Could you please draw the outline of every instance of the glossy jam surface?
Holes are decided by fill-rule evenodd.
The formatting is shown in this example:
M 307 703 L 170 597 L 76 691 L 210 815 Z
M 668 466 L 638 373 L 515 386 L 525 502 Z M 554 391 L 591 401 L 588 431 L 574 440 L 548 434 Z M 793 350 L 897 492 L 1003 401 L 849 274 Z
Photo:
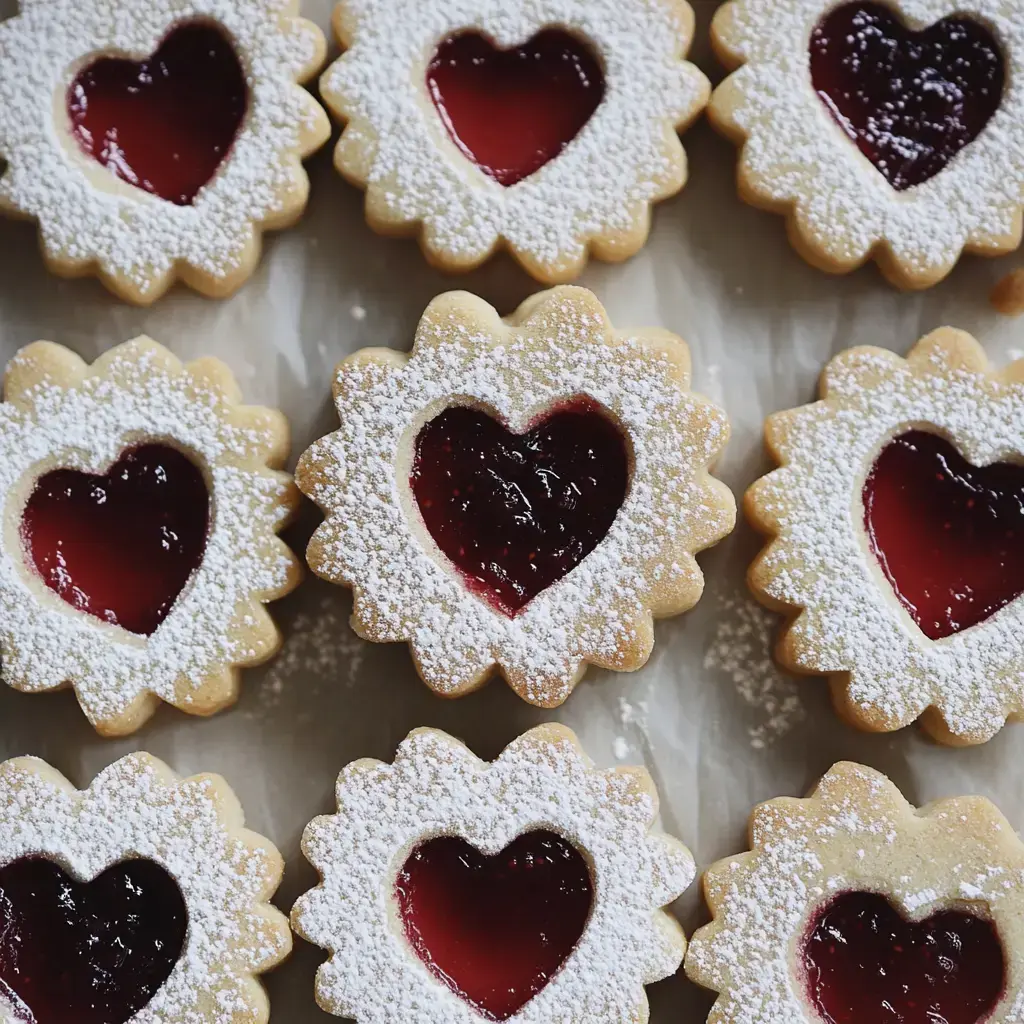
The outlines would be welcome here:
M 199 468 L 179 450 L 154 443 L 129 449 L 101 476 L 68 469 L 54 470 L 40 477 L 24 509 L 21 530 L 26 553 L 47 586 L 75 608 L 138 634 L 152 634 L 164 619 L 201 560 L 206 546 L 210 504 L 205 480 Z
M 618 426 L 591 401 L 579 398 L 545 416 L 524 434 L 514 434 L 481 410 L 458 406 L 449 408 L 425 425 L 416 439 L 414 463 L 410 483 L 428 531 L 443 552 L 460 571 L 469 587 L 504 613 L 513 617 L 537 594 L 567 574 L 597 546 L 609 530 L 625 498 L 629 484 L 630 464 L 626 444 Z
M 918 923 L 909 922 L 880 894 L 850 891 L 835 898 L 820 911 L 805 940 L 803 958 L 808 998 L 825 1024 L 976 1024 L 985 1020 L 1003 993 L 1005 967 L 1002 943 L 991 922 L 961 911 L 943 911 Z
M 81 149 L 118 178 L 177 205 L 190 205 L 201 188 L 212 178 L 230 150 L 247 109 L 248 95 L 245 73 L 232 44 L 220 29 L 206 22 L 189 22 L 171 31 L 152 56 L 140 62 L 103 56 L 81 70 L 68 90 L 67 106 L 72 132 Z
M 1005 62 L 999 45 L 987 27 L 966 16 L 950 16 L 917 33 L 907 28 L 889 7 L 880 3 L 849 3 L 832 10 L 815 29 L 810 40 L 810 68 L 814 88 L 837 122 L 897 191 L 919 185 L 937 174 L 982 131 L 1001 103 L 1006 76 Z
M 914 430 L 900 435 L 882 449 L 862 489 L 868 541 L 897 597 L 926 636 L 936 641 L 983 621 L 1024 592 L 1024 466 L 1001 462 L 982 468 L 968 463 L 950 442 L 929 432 Z
M 577 37 L 560 29 L 546 29 L 517 49 L 497 50 L 488 38 L 476 33 L 461 33 L 443 41 L 427 70 L 427 88 L 448 132 L 463 154 L 499 183 L 509 187 L 532 174 L 555 157 L 577 136 L 596 110 L 604 95 L 604 73 L 591 48 Z
M 163 868 L 149 860 L 132 860 L 113 866 L 89 883 L 77 883 L 55 864 L 41 858 L 25 858 L 0 868 L 0 991 L 28 1024 L 124 1024 L 149 1002 L 164 983 L 181 955 L 187 931 L 187 909 L 177 884 Z
M 585 928 L 593 901 L 592 882 L 588 865 L 578 850 L 557 834 L 539 829 L 520 836 L 496 856 L 487 857 L 459 837 L 439 837 L 423 843 L 414 850 L 400 872 L 396 884 L 396 895 L 407 940 L 432 973 L 442 982 L 489 1018 L 505 1021 L 545 987 L 571 953 Z

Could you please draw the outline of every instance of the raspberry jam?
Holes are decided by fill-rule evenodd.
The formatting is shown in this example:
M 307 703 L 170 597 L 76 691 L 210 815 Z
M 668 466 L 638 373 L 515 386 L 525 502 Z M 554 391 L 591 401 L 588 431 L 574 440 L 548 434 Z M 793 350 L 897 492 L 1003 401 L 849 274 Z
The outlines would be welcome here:
M 583 856 L 568 841 L 545 829 L 523 834 L 495 856 L 487 857 L 459 837 L 438 837 L 417 846 L 398 875 L 395 892 L 406 938 L 437 979 L 491 1020 L 505 1020 L 514 1015 L 550 981 L 574 949 L 586 926 L 593 898 L 591 874 Z
M 871 2 L 843 4 L 830 12 L 815 29 L 810 39 L 810 67 L 813 86 L 839 125 L 896 190 L 903 191 L 931 179 L 980 134 L 1000 105 L 1006 77 L 1005 62 L 999 45 L 988 28 L 968 16 L 950 16 L 917 33 L 907 28 L 887 4 Z
M 28 1024 L 124 1024 L 151 1000 L 171 973 L 184 947 L 188 920 L 187 909 L 177 884 L 163 868 L 149 860 L 131 860 L 111 867 L 89 883 L 78 883 L 53 862 L 40 858 L 24 858 L 0 868 L 0 993 Z
M 528 432 L 516 435 L 483 411 L 463 406 L 450 407 L 424 426 L 417 437 L 410 483 L 425 524 L 440 549 L 459 570 L 468 586 L 505 614 L 513 617 L 534 597 L 576 567 L 603 540 L 627 495 L 631 461 L 619 427 L 589 399 L 575 399 L 541 418 Z
M 81 149 L 120 179 L 180 206 L 191 205 L 200 189 L 212 179 L 231 148 L 249 104 L 245 73 L 235 50 L 222 30 L 209 22 L 188 22 L 172 30 L 152 56 L 140 62 L 117 57 L 100 57 L 78 73 L 66 95 L 72 133 Z
M 1003 993 L 1005 976 L 1004 951 L 993 923 L 963 911 L 942 911 L 917 924 L 907 920 L 880 894 L 850 891 L 835 898 L 819 912 L 805 940 L 802 957 L 809 999 L 822 1021 L 833 1024 L 976 1024 L 986 1019 Z
M 22 514 L 21 532 L 25 550 L 45 584 L 72 607 L 138 634 L 152 634 L 171 610 L 175 600 L 202 559 L 208 531 L 209 497 L 203 473 L 186 455 L 168 445 L 150 444 L 129 449 L 101 476 L 60 468 L 40 476 Z
M 450 137 L 466 157 L 503 186 L 513 186 L 559 155 L 589 121 L 604 96 L 604 75 L 597 57 L 586 43 L 564 30 L 551 28 L 540 32 L 521 48 L 497 50 L 489 39 L 471 31 L 452 36 L 442 43 L 427 70 L 427 88 Z
M 885 445 L 867 477 L 863 490 L 866 531 L 871 548 L 896 595 L 925 635 L 936 641 L 984 621 L 1024 591 L 1024 466 L 1002 462 L 980 468 L 967 462 L 949 442 L 932 433 L 912 429 Z

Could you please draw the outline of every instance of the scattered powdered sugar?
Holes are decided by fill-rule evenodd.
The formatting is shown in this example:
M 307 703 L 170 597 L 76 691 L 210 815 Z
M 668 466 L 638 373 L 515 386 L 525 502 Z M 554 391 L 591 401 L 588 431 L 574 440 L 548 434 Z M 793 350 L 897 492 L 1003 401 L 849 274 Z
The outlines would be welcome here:
M 145 754 L 133 754 L 104 769 L 84 793 L 74 790 L 48 766 L 34 758 L 20 758 L 0 766 L 0 865 L 39 855 L 52 859 L 79 881 L 92 880 L 108 868 L 129 859 L 144 858 L 161 865 L 176 881 L 188 911 L 188 928 L 182 955 L 159 991 L 126 1024 L 212 1021 L 211 1008 L 218 1007 L 218 1020 L 258 1019 L 261 1004 L 250 977 L 272 967 L 287 955 L 292 944 L 286 920 L 267 903 L 280 878 L 281 865 L 278 851 L 264 838 L 229 827 L 219 814 L 225 787 L 206 776 L 179 781 L 164 765 Z M 0 994 L 0 1020 L 21 1022 L 22 1018 Z
M 876 728 L 897 729 L 934 706 L 958 741 L 983 742 L 1001 728 L 1008 714 L 1024 711 L 1024 600 L 1018 598 L 976 625 L 938 641 L 928 640 L 899 604 L 870 551 L 863 525 L 861 494 L 865 478 L 878 452 L 893 437 L 919 424 L 951 439 L 967 460 L 979 466 L 1024 453 L 1024 385 L 951 365 L 946 345 L 983 356 L 976 343 L 965 334 L 944 328 L 920 342 L 906 361 L 877 349 L 853 349 L 835 358 L 826 371 L 827 400 L 769 419 L 768 431 L 776 440 L 782 467 L 756 483 L 750 494 L 755 513 L 779 534 L 757 569 L 769 598 L 805 610 L 789 630 L 789 645 L 799 669 L 822 674 L 849 673 L 848 700 Z
M 9 502 L 0 563 L 0 642 L 4 680 L 22 690 L 43 691 L 71 682 L 89 721 L 112 729 L 148 692 L 187 710 L 196 695 L 213 684 L 222 703 L 233 698 L 233 691 L 221 692 L 228 667 L 262 661 L 276 646 L 277 634 L 259 603 L 286 592 L 295 576 L 293 555 L 275 535 L 294 500 L 288 476 L 266 469 L 266 459 L 277 443 L 278 421 L 267 411 L 233 405 L 220 393 L 179 366 L 166 350 L 143 337 L 109 352 L 92 372 L 78 363 L 83 380 L 45 379 L 0 405 L 0 492 Z M 49 591 L 27 564 L 20 542 L 21 509 L 13 502 L 26 500 L 33 475 L 55 466 L 103 473 L 123 452 L 143 439 L 164 441 L 181 448 L 205 471 L 211 500 L 211 522 L 202 562 L 160 626 L 147 638 L 73 609 Z M 52 357 L 52 349 L 31 346 L 14 357 L 11 367 L 22 371 Z
M 905 277 L 931 284 L 951 269 L 966 245 L 993 253 L 1017 246 L 1024 181 L 1024 34 L 1019 0 L 892 0 L 897 13 L 912 27 L 922 28 L 950 15 L 972 16 L 989 27 L 1001 45 L 1007 67 L 1006 86 L 999 109 L 977 139 L 961 151 L 942 172 L 912 189 L 896 191 L 844 133 L 816 94 L 809 71 L 808 38 L 835 0 L 735 0 L 717 11 L 715 29 L 721 44 L 745 64 L 714 94 L 711 108 L 716 120 L 748 136 L 743 152 L 743 177 L 758 196 L 776 206 L 794 207 L 794 223 L 807 244 L 829 261 L 850 269 L 884 244 Z
M 128 282 L 132 290 L 144 293 L 179 262 L 218 280 L 227 276 L 247 259 L 256 226 L 280 213 L 306 185 L 297 158 L 306 137 L 320 136 L 324 114 L 295 81 L 318 58 L 324 37 L 313 24 L 293 17 L 291 0 L 22 0 L 20 14 L 0 24 L 0 154 L 8 162 L 0 187 L 0 198 L 10 207 L 39 221 L 46 254 L 63 264 L 81 268 L 95 261 L 106 274 Z M 223 166 L 190 206 L 179 206 L 118 181 L 77 149 L 64 124 L 64 93 L 84 59 L 112 52 L 140 57 L 151 54 L 174 26 L 193 18 L 212 18 L 230 37 L 246 70 L 250 108 Z
M 315 572 L 355 588 L 354 622 L 362 635 L 379 642 L 409 641 L 422 678 L 440 693 L 455 694 L 474 686 L 498 663 L 521 697 L 550 706 L 566 699 L 586 662 L 627 669 L 641 662 L 653 643 L 651 608 L 655 590 L 662 609 L 680 612 L 698 600 L 703 580 L 692 553 L 716 542 L 731 530 L 735 513 L 731 493 L 706 471 L 729 434 L 724 414 L 681 384 L 666 341 L 613 335 L 594 297 L 581 290 L 556 290 L 534 301 L 526 320 L 516 328 L 502 323 L 492 309 L 454 294 L 437 299 L 425 315 L 408 361 L 355 357 L 339 366 L 336 393 L 341 429 L 317 442 L 302 458 L 297 475 L 300 486 L 325 510 L 326 520 L 315 533 L 308 556 Z M 582 394 L 598 401 L 623 426 L 635 461 L 629 492 L 607 536 L 583 561 L 511 619 L 470 592 L 448 564 L 424 528 L 407 482 L 411 446 L 421 424 L 456 401 L 480 404 L 519 433 L 544 409 Z
M 624 761 L 630 756 L 630 745 L 625 736 L 616 736 L 613 741 L 613 756 L 619 761 Z
M 692 15 L 679 0 L 654 0 L 625 4 L 615 0 L 434 0 L 411 5 L 404 0 L 344 0 L 345 24 L 351 28 L 352 46 L 322 77 L 323 100 L 348 124 L 338 150 L 349 176 L 368 183 L 371 207 L 390 221 L 424 224 L 424 242 L 441 260 L 467 267 L 486 258 L 502 239 L 530 266 L 542 269 L 545 277 L 563 276 L 582 262 L 591 239 L 624 249 L 634 235 L 644 236 L 649 203 L 679 191 L 685 176 L 685 156 L 673 128 L 687 122 L 703 108 L 709 90 L 706 76 L 680 56 L 692 39 Z M 505 188 L 465 158 L 449 138 L 426 90 L 426 65 L 443 39 L 464 30 L 480 31 L 502 48 L 517 47 L 551 24 L 563 27 L 593 44 L 605 72 L 605 95 L 594 116 L 559 156 L 516 185 Z
M 765 749 L 787 733 L 805 717 L 805 709 L 800 697 L 798 683 L 777 669 L 773 657 L 774 636 L 780 621 L 779 616 L 767 610 L 745 595 L 719 598 L 719 613 L 713 638 L 705 653 L 704 668 L 725 674 L 742 700 L 759 713 L 762 721 L 748 729 L 750 744 L 753 749 Z
M 364 321 L 367 317 L 367 309 L 359 304 L 351 306 L 350 311 L 350 316 L 358 322 Z
M 539 828 L 550 828 L 577 846 L 592 865 L 595 898 L 587 927 L 571 955 L 551 981 L 510 1020 L 520 1023 L 575 1019 L 611 1024 L 642 1018 L 642 985 L 670 975 L 678 968 L 686 944 L 681 929 L 669 916 L 658 912 L 687 888 L 694 876 L 694 862 L 684 847 L 663 834 L 651 832 L 655 804 L 640 780 L 648 781 L 641 769 L 598 771 L 591 766 L 567 729 L 543 725 L 519 738 L 494 763 L 484 763 L 451 737 L 433 730 L 418 730 L 401 744 L 393 764 L 357 762 L 342 772 L 337 784 L 338 814 L 314 820 L 305 833 L 302 850 L 322 876 L 322 884 L 298 900 L 292 914 L 295 931 L 332 952 L 316 978 L 318 1002 L 331 1012 L 369 1024 L 479 1024 L 480 1014 L 430 974 L 394 925 L 394 875 L 417 843 L 437 835 L 457 835 L 487 854 L 496 854 L 521 834 Z

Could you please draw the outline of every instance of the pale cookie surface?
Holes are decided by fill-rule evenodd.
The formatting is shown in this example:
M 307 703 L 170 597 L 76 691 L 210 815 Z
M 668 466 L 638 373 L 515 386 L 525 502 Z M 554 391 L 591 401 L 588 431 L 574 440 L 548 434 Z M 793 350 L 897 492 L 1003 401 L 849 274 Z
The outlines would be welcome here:
M 268 903 L 280 881 L 284 862 L 271 842 L 243 827 L 243 812 L 229 786 L 217 775 L 201 775 L 181 780 L 163 763 L 143 752 L 122 758 L 102 771 L 85 791 L 78 791 L 52 767 L 37 758 L 17 758 L 0 765 L 0 867 L 26 857 L 51 859 L 78 882 L 90 882 L 111 867 L 141 858 L 158 864 L 175 881 L 187 910 L 188 926 L 182 953 L 162 987 L 124 1024 L 262 1024 L 270 1017 L 267 995 L 254 976 L 274 967 L 291 953 L 291 937 L 286 918 Z M 5 984 L 0 995 L 0 1020 L 14 1024 L 24 1020 L 24 1007 L 13 1007 Z
M 746 508 L 753 525 L 773 538 L 749 571 L 750 586 L 768 606 L 791 616 L 776 653 L 788 669 L 831 676 L 837 710 L 856 725 L 874 731 L 897 730 L 923 715 L 922 723 L 939 741 L 956 744 L 979 743 L 992 737 L 1009 717 L 1018 718 L 1024 710 L 1024 599 L 1017 596 L 978 623 L 931 640 L 899 601 L 874 552 L 865 525 L 864 483 L 885 446 L 914 428 L 940 436 L 975 467 L 1020 459 L 1024 451 L 1024 361 L 994 373 L 978 343 L 965 333 L 944 327 L 920 341 L 904 360 L 885 350 L 863 346 L 838 355 L 824 371 L 818 403 L 770 416 L 766 424 L 766 444 L 782 467 L 757 481 L 746 494 Z
M 718 862 L 707 871 L 702 882 L 713 921 L 694 934 L 685 961 L 689 978 L 720 994 L 707 1020 L 712 1024 L 791 1024 L 823 1021 L 810 999 L 813 982 L 802 959 L 816 915 L 837 897 L 849 893 L 879 894 L 908 921 L 921 922 L 946 910 L 965 911 L 993 924 L 1003 948 L 1005 981 L 991 1014 L 980 1018 L 995 1024 L 1010 1024 L 1024 1019 L 1024 847 L 997 807 L 979 796 L 941 800 L 917 810 L 883 774 L 857 764 L 839 763 L 830 770 L 807 799 L 780 798 L 761 805 L 753 813 L 750 826 L 751 852 Z M 955 988 L 955 969 L 933 964 L 934 974 Z M 865 963 L 863 985 L 884 984 L 881 973 L 872 978 Z M 892 1019 L 902 1019 L 896 1006 Z
M 538 279 L 551 284 L 572 280 L 582 269 L 590 251 L 603 260 L 623 260 L 638 251 L 647 239 L 652 203 L 677 193 L 686 181 L 686 158 L 677 134 L 704 109 L 710 89 L 706 77 L 684 58 L 693 36 L 694 15 L 686 0 L 647 0 L 622 4 L 619 0 L 534 0 L 512 4 L 502 0 L 428 0 L 412 5 L 400 0 L 343 0 L 335 12 L 335 28 L 345 52 L 321 77 L 323 101 L 347 126 L 335 152 L 336 167 L 348 180 L 367 189 L 367 214 L 372 227 L 387 234 L 419 234 L 427 258 L 447 270 L 468 270 L 486 260 L 497 247 L 504 246 Z M 442 42 L 465 31 L 480 32 L 500 49 L 518 47 L 549 26 L 558 26 L 591 45 L 605 74 L 604 99 L 577 136 L 551 161 L 508 188 L 486 174 L 453 143 L 427 91 L 427 68 Z
M 689 351 L 677 337 L 658 330 L 615 331 L 594 295 L 581 289 L 563 288 L 532 297 L 507 321 L 481 300 L 466 293 L 451 293 L 434 300 L 421 320 L 410 355 L 377 349 L 364 350 L 339 364 L 333 389 L 342 427 L 310 447 L 295 472 L 299 487 L 325 511 L 326 519 L 313 536 L 307 555 L 311 568 L 325 578 L 354 588 L 353 626 L 361 636 L 378 642 L 409 641 L 419 674 L 436 692 L 455 697 L 480 686 L 496 666 L 522 698 L 547 707 L 564 702 L 589 663 L 629 671 L 643 666 L 653 647 L 653 618 L 677 614 L 696 604 L 704 581 L 693 555 L 730 533 L 736 516 L 732 494 L 707 471 L 729 437 L 725 414 L 689 389 Z M 594 401 L 622 430 L 631 461 L 628 491 L 606 535 L 583 560 L 511 617 L 472 592 L 429 534 L 409 485 L 414 445 L 422 427 L 448 407 L 481 408 L 519 434 L 547 412 L 581 396 Z
M 277 411 L 243 404 L 229 369 L 214 358 L 183 365 L 163 347 L 144 337 L 112 349 L 90 366 L 64 347 L 41 341 L 21 350 L 8 367 L 0 416 L 0 490 L 5 502 L 0 540 L 0 646 L 4 681 L 19 689 L 39 692 L 71 684 L 89 721 L 104 734 L 124 734 L 138 728 L 164 700 L 192 714 L 211 714 L 238 698 L 239 666 L 262 663 L 279 649 L 281 638 L 262 604 L 291 590 L 301 577 L 296 558 L 277 536 L 300 500 L 289 475 L 276 470 L 288 453 L 287 424 Z M 127 450 L 149 441 L 179 449 L 202 471 L 209 497 L 209 527 L 201 560 L 160 625 L 150 635 L 140 635 L 70 606 L 47 587 L 29 558 L 22 527 L 24 508 L 40 476 L 56 468 L 103 474 Z
M 834 0 L 733 0 L 719 8 L 712 27 L 715 46 L 726 65 L 737 70 L 715 91 L 708 111 L 714 125 L 742 146 L 739 173 L 740 194 L 748 203 L 788 215 L 790 239 L 806 260 L 829 272 L 849 272 L 874 257 L 889 280 L 903 288 L 926 288 L 946 277 L 964 251 L 996 256 L 1020 245 L 1024 188 L 1024 11 L 1019 0 L 898 0 L 885 4 L 910 31 L 922 31 L 951 16 L 975 20 L 990 31 L 1002 53 L 1007 79 L 997 110 L 983 130 L 932 177 L 903 191 L 896 190 L 841 128 L 814 87 L 810 70 L 809 39 L 823 18 L 839 6 Z M 941 132 L 943 111 L 959 109 L 951 99 L 934 118 L 940 122 L 927 138 Z M 927 78 L 915 84 L 927 96 Z
M 261 230 L 291 225 L 305 207 L 309 184 L 300 160 L 328 139 L 329 127 L 325 112 L 297 83 L 314 75 L 324 61 L 325 41 L 318 27 L 297 17 L 297 0 L 60 0 L 23 0 L 20 14 L 0 24 L 0 153 L 7 164 L 0 185 L 0 204 L 14 215 L 32 218 L 39 223 L 42 251 L 51 270 L 67 277 L 96 272 L 108 287 L 130 302 L 148 303 L 159 297 L 178 277 L 204 293 L 220 297 L 234 291 L 251 273 L 258 261 Z M 189 205 L 176 205 L 118 178 L 80 148 L 71 131 L 66 98 L 78 72 L 95 59 L 111 55 L 139 60 L 151 56 L 177 25 L 209 22 L 223 30 L 242 64 L 249 106 L 220 168 Z
M 433 729 L 416 730 L 400 746 L 393 764 L 367 760 L 354 762 L 341 773 L 337 783 L 338 814 L 315 819 L 304 832 L 303 851 L 323 878 L 319 886 L 299 899 L 292 913 L 293 926 L 300 935 L 330 951 L 331 957 L 317 973 L 317 1000 L 327 1011 L 368 1024 L 470 1024 L 488 1019 L 433 976 L 403 935 L 394 893 L 397 872 L 417 843 L 440 835 L 461 837 L 485 854 L 496 854 L 530 829 L 549 828 L 576 846 L 589 863 L 593 881 L 592 909 L 583 934 L 557 974 L 509 1020 L 513 1022 L 584 1021 L 607 1024 L 648 1019 L 644 985 L 676 972 L 685 950 L 685 938 L 675 919 L 661 910 L 689 886 L 695 872 L 692 857 L 680 843 L 652 829 L 659 805 L 652 781 L 644 768 L 595 769 L 567 728 L 547 724 L 518 737 L 493 763 L 482 762 L 454 738 Z

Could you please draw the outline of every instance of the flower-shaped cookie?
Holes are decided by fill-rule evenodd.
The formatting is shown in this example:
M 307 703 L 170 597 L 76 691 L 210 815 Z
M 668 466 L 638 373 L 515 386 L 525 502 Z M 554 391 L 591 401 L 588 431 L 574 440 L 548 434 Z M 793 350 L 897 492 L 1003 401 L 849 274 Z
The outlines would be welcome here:
M 740 195 L 753 205 L 788 215 L 790 240 L 807 261 L 830 272 L 847 272 L 874 258 L 889 280 L 904 288 L 927 288 L 947 275 L 964 250 L 992 256 L 1016 248 L 1021 241 L 1024 176 L 1024 21 L 1019 0 L 888 0 L 884 3 L 828 0 L 733 0 L 717 9 L 712 36 L 723 62 L 735 71 L 714 93 L 709 110 L 712 123 L 742 147 L 739 174 Z
M 317 975 L 317 1000 L 324 1010 L 368 1024 L 470 1024 L 486 1020 L 537 1022 L 560 1020 L 610 1024 L 648 1019 L 644 985 L 676 972 L 685 950 L 685 938 L 675 919 L 661 910 L 689 886 L 695 871 L 690 853 L 674 839 L 652 830 L 659 802 L 652 781 L 643 768 L 597 771 L 566 727 L 545 724 L 519 737 L 492 764 L 479 760 L 461 743 L 438 730 L 417 729 L 400 746 L 393 765 L 365 759 L 347 766 L 337 781 L 338 814 L 313 820 L 304 834 L 303 851 L 322 876 L 321 884 L 297 901 L 291 917 L 296 932 L 332 953 Z
M 704 876 L 704 892 L 714 920 L 694 934 L 686 959 L 686 973 L 696 982 L 719 993 L 708 1024 L 906 1020 L 973 1021 L 1002 1024 L 1018 1021 L 1024 992 L 1024 847 L 1007 821 L 990 802 L 977 796 L 942 800 L 916 811 L 887 778 L 869 768 L 842 762 L 831 769 L 808 799 L 777 799 L 757 807 L 750 822 L 751 852 L 716 863 Z
M 255 976 L 279 964 L 292 950 L 287 920 L 268 903 L 279 883 L 284 863 L 271 842 L 243 828 L 243 812 L 229 786 L 217 775 L 202 775 L 182 780 L 151 755 L 139 753 L 121 759 L 101 772 L 86 791 L 78 791 L 57 771 L 36 758 L 19 758 L 0 764 L 0 898 L 5 922 L 0 937 L 0 1021 L 32 1020 L 121 1021 L 128 1024 L 265 1024 L 269 1015 L 268 998 Z
M 561 288 L 532 297 L 506 322 L 480 298 L 455 292 L 437 298 L 423 315 L 412 354 L 369 348 L 340 364 L 333 387 L 342 429 L 316 442 L 300 460 L 296 481 L 327 513 L 308 548 L 308 562 L 317 574 L 354 589 L 353 628 L 372 641 L 409 641 L 421 677 L 439 693 L 455 697 L 480 686 L 496 666 L 522 698 L 550 707 L 565 700 L 589 663 L 627 671 L 643 666 L 653 646 L 653 617 L 677 614 L 697 603 L 704 581 L 692 553 L 714 544 L 732 529 L 735 512 L 731 493 L 707 472 L 729 435 L 725 414 L 689 390 L 689 351 L 679 339 L 663 331 L 616 332 L 594 295 L 581 289 Z
M 325 41 L 318 27 L 297 17 L 298 0 L 136 0 L 21 0 L 21 13 L 0 25 L 0 148 L 6 166 L 0 184 L 0 209 L 38 221 L 43 253 L 51 270 L 66 277 L 95 273 L 123 299 L 144 304 L 157 299 L 178 277 L 201 292 L 220 297 L 236 290 L 252 272 L 259 258 L 261 231 L 290 226 L 304 211 L 309 185 L 300 160 L 326 141 L 330 127 L 324 111 L 297 83 L 311 77 L 323 64 Z
M 1024 360 L 994 374 L 980 346 L 968 334 L 945 327 L 919 342 L 905 360 L 881 348 L 854 348 L 834 358 L 823 374 L 819 403 L 771 416 L 766 425 L 767 446 L 782 467 L 753 484 L 745 503 L 753 525 L 774 538 L 749 571 L 753 592 L 769 606 L 792 616 L 778 647 L 779 660 L 793 671 L 831 675 L 837 709 L 857 726 L 874 731 L 896 730 L 921 716 L 926 729 L 942 742 L 963 744 L 987 741 L 1009 717 L 1024 714 L 1024 571 L 1024 384 Z
M 258 664 L 277 652 L 281 639 L 262 603 L 289 592 L 301 577 L 297 560 L 276 534 L 296 508 L 299 496 L 288 476 L 269 467 L 282 465 L 288 449 L 288 425 L 276 410 L 240 405 L 238 388 L 227 366 L 210 357 L 183 366 L 170 352 L 145 337 L 114 348 L 90 366 L 64 347 L 41 341 L 20 351 L 8 367 L 0 416 L 0 490 L 4 503 L 0 553 L 0 648 L 4 681 L 19 689 L 39 692 L 71 684 L 87 717 L 100 732 L 110 735 L 132 732 L 165 700 L 193 714 L 211 714 L 237 699 L 240 666 Z
M 603 260 L 624 260 L 639 250 L 648 236 L 652 203 L 677 193 L 686 182 L 686 157 L 677 135 L 704 109 L 710 89 L 705 75 L 684 59 L 693 36 L 694 14 L 685 0 L 656 0 L 624 4 L 616 0 L 541 0 L 527 4 L 495 0 L 342 0 L 335 12 L 334 28 L 345 53 L 321 77 L 323 101 L 346 126 L 335 155 L 336 168 L 351 182 L 367 189 L 366 213 L 372 228 L 385 234 L 418 235 L 428 260 L 448 270 L 469 271 L 504 245 L 535 278 L 551 284 L 571 280 L 582 270 L 590 251 Z

